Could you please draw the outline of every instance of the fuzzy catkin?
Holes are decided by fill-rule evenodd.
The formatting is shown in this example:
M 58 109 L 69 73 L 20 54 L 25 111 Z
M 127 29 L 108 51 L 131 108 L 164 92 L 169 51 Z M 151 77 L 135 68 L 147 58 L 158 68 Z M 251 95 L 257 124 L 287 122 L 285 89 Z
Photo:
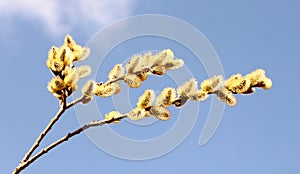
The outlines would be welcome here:
M 124 66 L 123 68 L 122 64 L 116 64 L 110 72 L 108 76 L 109 80 L 112 80 L 120 78 L 124 75 L 124 70 L 125 72 Z
M 223 77 L 220 75 L 216 76 L 214 76 L 210 78 L 205 80 L 200 84 L 202 91 L 209 93 L 212 93 L 219 89 L 223 84 L 222 85 L 223 81 Z
M 171 88 L 170 87 L 163 89 L 163 90 L 160 95 L 156 98 L 156 105 L 158 105 L 164 107 L 169 107 L 175 99 L 176 97 L 176 92 L 174 88 Z
M 122 115 L 117 111 L 113 111 L 109 112 L 109 113 L 105 115 L 105 120 L 107 121 L 118 118 Z M 120 122 L 120 120 L 116 120 L 111 123 L 115 123 L 115 124 Z
M 145 109 L 151 106 L 155 99 L 155 94 L 153 90 L 146 90 L 143 94 L 143 95 L 139 97 L 139 102 L 138 100 L 137 106 L 140 108 Z
M 156 106 L 151 107 L 150 111 L 149 111 L 151 115 L 155 116 L 157 119 L 165 121 L 170 119 L 171 116 L 170 111 L 165 108 L 164 107 L 155 105 Z
M 134 109 L 127 114 L 129 115 L 127 115 L 129 119 L 134 120 L 139 120 L 145 117 L 146 115 L 146 111 L 144 109 L 140 108 L 136 108 Z

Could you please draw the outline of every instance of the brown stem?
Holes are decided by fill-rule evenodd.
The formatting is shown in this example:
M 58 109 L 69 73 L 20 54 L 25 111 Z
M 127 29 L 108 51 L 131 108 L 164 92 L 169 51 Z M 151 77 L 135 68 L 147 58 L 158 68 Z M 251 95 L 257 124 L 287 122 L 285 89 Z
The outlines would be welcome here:
M 127 115 L 123 115 L 109 120 L 91 121 L 90 123 L 86 124 L 79 128 L 74 131 L 67 134 L 63 137 L 58 140 L 47 147 L 43 149 L 35 155 L 19 165 L 14 171 L 13 174 L 17 174 L 21 172 L 23 170 L 40 157 L 45 154 L 52 149 L 57 146 L 66 141 L 68 141 L 68 139 L 78 134 L 79 134 L 85 130 L 92 127 L 101 126 L 105 124 L 109 124 L 115 122 L 113 121 L 118 121 L 122 119 L 127 117 Z
M 16 169 L 28 160 L 32 154 L 36 149 L 39 145 L 40 143 L 51 129 L 53 126 L 59 119 L 64 112 L 71 107 L 82 101 L 83 97 L 81 97 L 68 104 L 66 102 L 66 98 L 65 96 L 62 102 L 63 102 L 60 107 L 60 108 L 57 113 L 51 120 L 47 126 L 39 136 L 34 143 L 27 153 L 25 155 L 21 161 Z

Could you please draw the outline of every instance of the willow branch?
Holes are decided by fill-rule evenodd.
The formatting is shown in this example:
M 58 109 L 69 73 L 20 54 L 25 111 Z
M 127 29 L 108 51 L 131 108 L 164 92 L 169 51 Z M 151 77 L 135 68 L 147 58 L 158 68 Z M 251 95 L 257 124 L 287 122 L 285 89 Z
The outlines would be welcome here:
M 80 102 L 81 102 L 82 98 L 82 97 L 79 98 L 68 104 L 66 104 L 66 98 L 65 96 L 62 102 L 63 102 L 60 106 L 60 108 L 57 113 L 51 120 L 47 126 L 39 136 L 34 143 L 27 153 L 25 155 L 21 161 L 20 164 L 26 162 L 35 150 L 39 145 L 40 143 L 46 135 L 51 129 L 53 126 L 59 119 L 64 112 L 71 107 Z
M 43 149 L 35 155 L 24 162 L 14 170 L 13 174 L 17 174 L 27 167 L 32 163 L 43 155 L 50 151 L 50 150 L 63 143 L 67 141 L 72 137 L 79 134 L 87 129 L 92 127 L 101 126 L 105 124 L 109 124 L 114 122 L 115 121 L 119 121 L 128 116 L 126 115 L 121 115 L 121 116 L 113 118 L 108 120 L 104 120 L 92 121 L 90 123 L 86 124 L 79 128 L 74 131 L 67 134 L 63 137 L 58 140 L 47 147 Z

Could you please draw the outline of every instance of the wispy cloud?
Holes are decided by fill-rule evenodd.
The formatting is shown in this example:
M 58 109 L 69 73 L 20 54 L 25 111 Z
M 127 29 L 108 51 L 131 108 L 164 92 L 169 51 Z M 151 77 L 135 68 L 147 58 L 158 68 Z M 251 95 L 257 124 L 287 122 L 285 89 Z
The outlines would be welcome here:
M 71 1 L 51 0 L 0 0 L 0 18 L 5 18 L 6 20 L 17 16 L 27 19 L 34 20 L 43 24 L 47 30 L 53 34 L 60 34 L 71 30 L 76 27 L 88 26 L 93 27 L 98 27 L 106 25 L 116 20 L 127 16 L 131 14 L 136 0 L 75 0 Z

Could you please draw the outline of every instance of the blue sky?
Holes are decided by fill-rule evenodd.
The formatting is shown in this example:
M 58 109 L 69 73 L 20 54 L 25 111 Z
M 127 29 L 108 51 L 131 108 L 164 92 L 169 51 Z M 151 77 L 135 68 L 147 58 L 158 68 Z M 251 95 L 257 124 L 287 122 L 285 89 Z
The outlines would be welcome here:
M 161 157 L 143 161 L 134 161 L 115 158 L 96 147 L 83 133 L 57 148 L 41 158 L 22 173 L 90 173 L 94 172 L 113 173 L 161 173 L 165 172 L 180 173 L 186 172 L 219 173 L 274 173 L 300 173 L 300 150 L 298 100 L 299 94 L 296 90 L 300 84 L 299 79 L 300 38 L 299 9 L 300 3 L 295 0 L 238 1 L 234 0 L 224 1 L 156 1 L 146 2 L 127 0 L 112 3 L 108 0 L 98 1 L 76 1 L 72 2 L 22 0 L 6 1 L 0 0 L 0 42 L 2 65 L 4 65 L 0 70 L 2 77 L 0 88 L 2 95 L 0 102 L 0 173 L 11 173 L 21 159 L 58 109 L 58 104 L 55 98 L 47 91 L 46 86 L 52 75 L 45 66 L 48 50 L 53 45 L 61 45 L 65 33 L 70 33 L 77 42 L 84 45 L 95 33 L 112 23 L 125 17 L 141 14 L 161 14 L 176 17 L 191 24 L 204 34 L 216 51 L 222 63 L 226 76 L 239 72 L 245 74 L 259 67 L 264 68 L 273 81 L 273 88 L 268 91 L 259 90 L 252 96 L 238 96 L 239 102 L 235 108 L 226 107 L 221 124 L 213 138 L 204 146 L 198 146 L 198 139 L 209 110 L 209 100 L 200 104 L 198 119 L 189 136 L 174 150 Z M 166 39 L 151 37 L 143 37 L 130 40 L 117 46 L 108 56 L 116 58 L 105 61 L 102 69 L 98 70 L 97 80 L 104 79 L 114 62 L 123 62 L 134 53 L 147 50 L 157 50 L 171 47 L 178 56 L 183 58 L 190 69 L 194 70 L 195 76 L 199 81 L 207 78 L 203 66 L 195 63 L 194 55 L 181 45 Z M 173 109 L 174 119 L 167 122 L 158 122 L 150 126 L 138 126 L 125 122 L 118 125 L 111 125 L 112 129 L 126 137 L 140 139 L 145 139 L 161 135 L 171 127 L 175 120 L 177 111 Z M 41 145 L 43 147 L 70 131 L 80 127 L 74 111 L 70 109 L 54 127 Z M 154 83 L 159 77 L 151 77 L 142 90 L 128 90 L 132 96 L 129 102 L 133 104 L 146 86 L 160 91 L 163 86 Z M 110 100 L 97 99 L 98 103 L 112 104 Z M 100 109 L 105 113 L 114 107 L 108 106 Z M 162 77 L 166 82 L 168 77 Z

